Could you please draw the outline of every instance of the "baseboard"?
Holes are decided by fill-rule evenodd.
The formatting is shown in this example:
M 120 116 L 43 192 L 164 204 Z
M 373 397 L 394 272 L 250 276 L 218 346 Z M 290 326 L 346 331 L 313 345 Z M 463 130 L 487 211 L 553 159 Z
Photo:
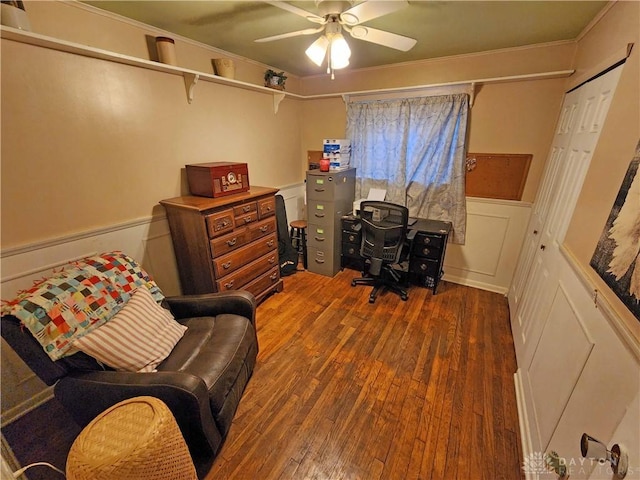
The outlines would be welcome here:
M 2 428 L 10 424 L 50 400 L 54 397 L 53 391 L 53 387 L 50 387 L 43 390 L 21 403 L 3 412 L 0 418 L 0 424 Z
M 442 278 L 446 281 L 483 290 L 501 294 L 506 295 L 508 291 L 508 288 L 484 282 L 477 281 L 466 278 L 459 276 L 445 273 Z
M 517 406 L 521 443 L 523 455 L 522 461 L 532 454 L 531 439 L 529 416 L 527 411 L 521 374 L 522 370 L 519 368 L 514 375 L 514 382 Z M 524 472 L 526 480 L 538 480 L 538 475 L 528 471 Z

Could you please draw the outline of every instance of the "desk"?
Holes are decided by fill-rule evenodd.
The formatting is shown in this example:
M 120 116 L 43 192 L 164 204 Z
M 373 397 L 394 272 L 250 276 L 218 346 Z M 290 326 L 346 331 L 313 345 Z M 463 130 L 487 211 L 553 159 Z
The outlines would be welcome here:
M 431 288 L 434 295 L 443 273 L 443 264 L 448 238 L 452 227 L 451 223 L 437 220 L 419 219 L 413 224 L 408 227 L 408 231 L 415 231 L 415 235 L 410 244 L 408 273 L 411 283 Z M 360 255 L 361 236 L 359 227 L 360 221 L 358 216 L 350 214 L 342 217 L 341 222 L 342 231 L 341 252 L 341 268 L 356 268 L 365 271 L 365 261 Z

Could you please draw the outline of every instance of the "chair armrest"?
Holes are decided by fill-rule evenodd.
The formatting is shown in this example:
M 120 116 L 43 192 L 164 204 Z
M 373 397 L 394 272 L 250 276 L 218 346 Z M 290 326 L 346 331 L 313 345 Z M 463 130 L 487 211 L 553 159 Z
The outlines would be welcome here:
M 417 233 L 417 230 L 410 230 L 407 232 L 406 239 L 409 241 L 413 241 Z
M 181 372 L 163 372 L 141 373 L 106 371 L 104 372 L 92 372 L 74 373 L 58 381 L 54 388 L 55 396 L 64 406 L 78 424 L 83 427 L 105 410 L 121 401 L 140 396 L 151 396 L 162 400 L 172 412 L 187 444 L 199 474 L 208 470 L 222 442 L 221 435 L 212 415 L 207 390 L 203 380 L 193 375 Z
M 167 297 L 164 299 L 163 304 L 168 307 L 176 319 L 189 318 L 208 316 L 215 316 L 221 314 L 235 314 L 248 318 L 255 327 L 256 299 L 252 294 L 246 291 L 235 290 L 225 292 Z

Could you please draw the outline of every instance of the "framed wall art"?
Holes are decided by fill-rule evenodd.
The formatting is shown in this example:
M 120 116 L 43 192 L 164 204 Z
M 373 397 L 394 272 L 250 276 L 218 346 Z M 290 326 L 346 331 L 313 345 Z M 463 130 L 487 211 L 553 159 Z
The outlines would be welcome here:
M 636 317 L 640 322 L 640 175 L 638 171 L 640 163 L 640 142 L 638 142 L 633 160 L 630 163 L 590 263 L 599 275 Z

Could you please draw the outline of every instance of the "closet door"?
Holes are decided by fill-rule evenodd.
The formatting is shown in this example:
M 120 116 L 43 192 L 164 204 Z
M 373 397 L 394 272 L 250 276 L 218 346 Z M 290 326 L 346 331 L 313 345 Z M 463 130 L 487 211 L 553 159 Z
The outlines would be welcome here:
M 541 319 L 545 317 L 551 304 L 554 279 L 557 275 L 558 255 L 589 165 L 623 66 L 619 66 L 606 74 L 592 80 L 565 96 L 544 176 L 533 209 L 531 218 L 509 296 L 513 336 L 519 367 L 528 367 L 544 325 Z
M 550 273 L 542 271 L 541 255 L 536 255 L 540 247 L 541 233 L 557 198 L 566 155 L 580 108 L 580 88 L 565 96 L 544 175 L 533 207 L 530 221 L 509 295 L 513 334 L 519 366 L 524 362 L 523 351 L 539 333 L 535 331 L 538 326 L 531 322 L 526 321 L 532 317 L 532 309 L 542 307 L 533 302 L 533 298 L 541 298 L 541 294 Z
M 559 278 L 560 267 L 566 263 L 561 252 L 561 246 L 576 203 L 621 72 L 621 66 L 587 83 L 566 96 L 549 163 L 535 206 L 512 295 L 519 294 L 519 300 L 511 319 L 517 359 L 528 413 L 533 412 L 531 429 L 532 449 L 542 451 L 547 446 L 593 344 L 588 335 L 583 337 L 576 334 L 577 324 L 566 321 L 570 316 L 565 303 L 559 302 L 562 290 Z M 553 374 L 562 368 L 563 375 Z

